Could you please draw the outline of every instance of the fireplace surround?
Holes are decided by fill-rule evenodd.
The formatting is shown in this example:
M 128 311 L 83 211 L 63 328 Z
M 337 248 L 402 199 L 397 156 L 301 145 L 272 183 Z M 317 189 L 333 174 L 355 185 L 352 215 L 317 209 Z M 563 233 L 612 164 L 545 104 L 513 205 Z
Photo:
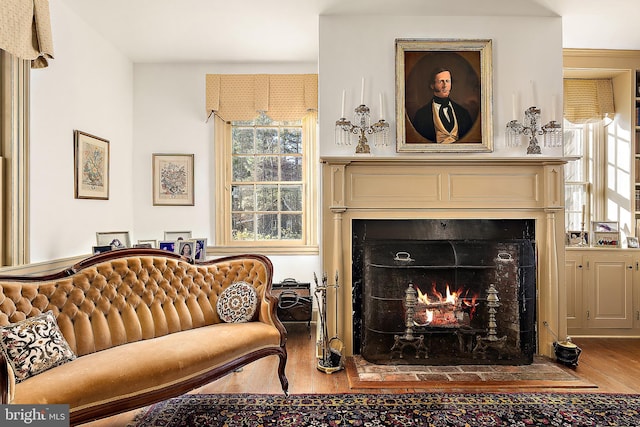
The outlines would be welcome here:
M 327 294 L 327 314 L 329 335 L 340 337 L 344 342 L 344 352 L 346 356 L 360 353 L 358 300 L 353 297 L 358 284 L 354 282 L 353 266 L 362 261 L 352 247 L 359 220 L 431 220 L 435 223 L 458 220 L 477 220 L 476 226 L 466 229 L 464 239 L 474 239 L 475 233 L 493 221 L 524 220 L 536 234 L 531 238 L 535 251 L 536 264 L 535 277 L 535 336 L 533 345 L 537 354 L 553 356 L 554 334 L 566 337 L 566 305 L 563 269 L 558 267 L 564 264 L 564 165 L 567 159 L 536 156 L 521 158 L 500 158 L 488 156 L 459 156 L 461 157 L 417 156 L 387 157 L 323 157 L 322 195 L 323 199 L 322 217 L 323 267 L 332 277 L 335 272 L 340 278 L 340 287 Z

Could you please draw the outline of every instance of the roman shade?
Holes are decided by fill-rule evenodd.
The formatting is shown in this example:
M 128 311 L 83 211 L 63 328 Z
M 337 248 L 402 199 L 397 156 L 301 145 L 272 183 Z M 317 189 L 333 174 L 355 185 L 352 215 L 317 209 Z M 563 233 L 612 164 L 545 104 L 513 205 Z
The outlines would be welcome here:
M 53 49 L 49 5 L 49 0 L 1 0 L 0 5 L 0 48 L 21 59 L 31 61 L 31 68 L 44 68 L 48 66 L 48 59 L 53 58 Z
M 214 113 L 225 121 L 246 120 L 252 120 L 262 113 L 277 121 L 299 120 L 310 111 L 316 111 L 318 107 L 318 74 L 244 74 L 240 75 L 218 74 L 207 74 L 206 79 L 206 107 L 208 116 Z
M 593 120 L 600 120 L 606 117 L 612 118 L 615 113 L 612 79 L 564 79 L 564 118 L 573 123 L 583 123 Z

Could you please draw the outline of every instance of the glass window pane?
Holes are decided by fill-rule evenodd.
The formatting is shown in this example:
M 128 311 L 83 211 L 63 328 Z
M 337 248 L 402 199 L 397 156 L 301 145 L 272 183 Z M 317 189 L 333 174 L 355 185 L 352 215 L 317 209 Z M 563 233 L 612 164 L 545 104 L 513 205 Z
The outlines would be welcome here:
M 269 240 L 278 239 L 278 214 L 256 214 L 257 219 L 258 239 L 261 240 Z
M 302 181 L 302 157 L 298 156 L 287 156 L 281 158 L 282 181 Z
M 302 211 L 302 185 L 297 185 L 293 186 L 281 186 L 281 202 L 280 211 Z
M 241 156 L 235 156 L 232 160 L 232 181 L 238 182 L 247 181 L 253 181 L 253 175 L 255 160 L 253 157 Z
M 278 133 L 277 129 L 271 128 L 257 128 L 256 131 L 256 153 L 278 153 Z
M 253 128 L 232 128 L 232 154 L 254 154 L 254 132 Z
M 235 240 L 255 240 L 255 233 L 254 214 L 238 213 L 233 213 L 232 216 L 232 238 Z
M 232 211 L 250 211 L 254 210 L 254 185 L 233 185 L 232 188 Z
M 282 148 L 282 152 L 287 154 L 294 153 L 298 154 L 302 153 L 302 132 L 301 128 L 284 128 L 281 130 Z
M 278 157 L 274 156 L 263 156 L 259 157 L 256 157 L 256 180 L 264 182 L 277 181 L 278 179 Z
M 257 202 L 256 211 L 278 211 L 278 187 L 275 185 L 258 185 L 256 189 L 256 198 Z
M 281 216 L 282 228 L 281 239 L 294 240 L 298 240 L 302 239 L 302 214 L 282 214 Z

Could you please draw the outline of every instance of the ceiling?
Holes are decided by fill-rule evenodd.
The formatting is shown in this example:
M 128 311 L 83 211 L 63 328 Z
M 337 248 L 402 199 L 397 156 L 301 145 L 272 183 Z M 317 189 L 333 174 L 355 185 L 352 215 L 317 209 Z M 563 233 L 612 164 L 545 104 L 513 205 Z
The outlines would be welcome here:
M 563 47 L 610 49 L 640 49 L 640 31 L 636 29 L 640 16 L 640 0 L 500 0 L 231 0 L 56 0 L 66 5 L 134 62 L 316 62 L 318 57 L 318 28 L 320 15 L 336 15 L 461 16 L 561 16 L 563 21 Z

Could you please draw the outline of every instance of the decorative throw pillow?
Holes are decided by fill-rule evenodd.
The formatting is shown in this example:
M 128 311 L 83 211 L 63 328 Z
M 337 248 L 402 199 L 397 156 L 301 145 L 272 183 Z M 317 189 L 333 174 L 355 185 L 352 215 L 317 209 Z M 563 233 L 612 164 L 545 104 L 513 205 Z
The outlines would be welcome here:
M 37 316 L 0 328 L 0 347 L 15 374 L 16 382 L 21 382 L 32 376 L 75 359 L 75 355 L 62 335 L 52 311 L 48 311 Z
M 219 316 L 224 322 L 233 323 L 247 322 L 253 319 L 257 309 L 258 303 L 258 298 L 255 288 L 251 285 L 242 281 L 234 283 L 222 292 L 217 301 L 217 311 Z

